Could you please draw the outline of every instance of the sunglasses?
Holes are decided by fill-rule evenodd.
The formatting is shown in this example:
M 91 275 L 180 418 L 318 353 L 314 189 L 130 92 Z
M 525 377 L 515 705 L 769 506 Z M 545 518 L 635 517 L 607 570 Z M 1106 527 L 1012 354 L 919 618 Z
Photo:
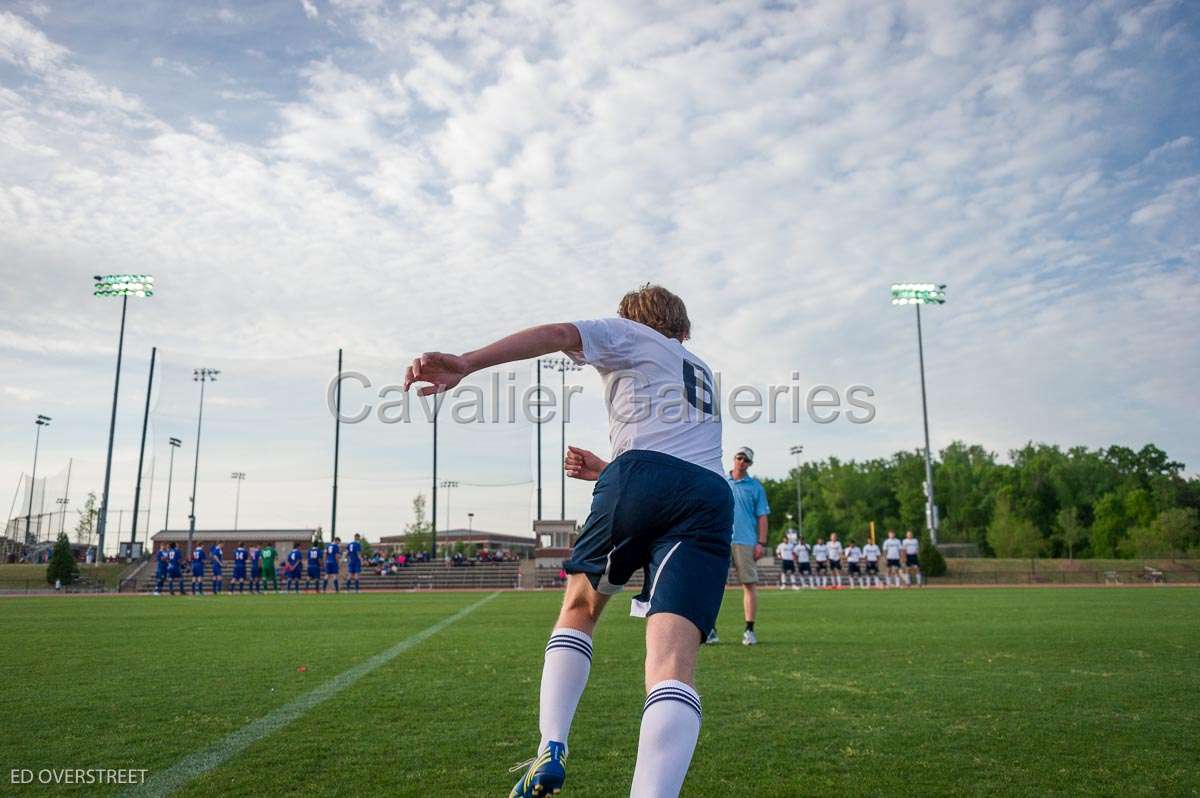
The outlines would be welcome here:
M 739 454 L 734 456 L 734 460 L 737 461 L 743 461 L 750 462 L 746 457 L 745 455 Z

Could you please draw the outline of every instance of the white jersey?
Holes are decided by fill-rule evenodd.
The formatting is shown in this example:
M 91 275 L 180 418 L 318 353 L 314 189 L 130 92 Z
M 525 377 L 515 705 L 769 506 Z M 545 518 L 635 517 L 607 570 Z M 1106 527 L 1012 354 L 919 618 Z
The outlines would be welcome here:
M 828 552 L 828 556 L 831 561 L 838 562 L 842 559 L 842 552 L 843 548 L 841 543 L 837 541 L 831 541 L 827 544 Z
M 826 562 L 828 559 L 828 549 L 826 545 L 818 543 L 813 548 L 813 556 L 817 562 Z
M 582 339 L 581 351 L 565 352 L 575 362 L 594 366 L 602 377 L 609 416 L 609 433 L 613 459 L 629 450 L 657 451 L 706 468 L 724 477 L 718 402 L 712 373 L 708 366 L 680 343 L 639 322 L 618 318 L 573 322 Z
M 872 563 L 877 562 L 880 556 L 880 549 L 875 543 L 870 543 L 863 548 L 863 553 L 867 561 Z
M 901 540 L 894 538 L 884 539 L 883 548 L 885 555 L 888 560 L 900 560 Z
M 917 555 L 919 550 L 919 541 L 915 538 L 905 538 L 902 542 L 906 555 Z
M 846 551 L 848 563 L 857 564 L 860 560 L 863 552 L 856 546 L 852 546 Z
M 811 548 L 808 543 L 800 543 L 795 546 L 794 551 L 795 558 L 797 562 L 804 563 L 810 562 Z
M 784 561 L 790 561 L 794 560 L 794 544 L 786 540 L 777 545 L 776 552 L 777 558 Z

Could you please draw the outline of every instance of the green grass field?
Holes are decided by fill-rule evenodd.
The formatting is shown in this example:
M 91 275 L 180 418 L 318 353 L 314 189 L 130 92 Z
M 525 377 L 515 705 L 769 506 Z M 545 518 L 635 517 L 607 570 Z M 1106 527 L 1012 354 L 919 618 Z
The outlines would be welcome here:
M 51 586 L 46 580 L 47 565 L 43 564 L 1 564 L 0 569 L 0 589 L 23 591 L 49 590 Z M 126 568 L 126 564 L 112 564 L 106 563 L 101 565 L 80 565 L 80 575 L 102 584 L 110 588 L 116 588 L 120 575 Z
M 701 740 L 684 792 L 688 796 L 911 795 L 1200 795 L 1200 589 L 1098 589 L 968 589 L 763 593 L 757 648 L 740 646 L 740 595 L 728 592 L 719 627 L 725 642 L 702 650 L 698 686 L 706 708 Z M 120 788 L 10 787 L 10 768 L 147 768 L 151 778 L 185 770 L 177 762 L 322 686 L 379 653 L 490 595 L 483 593 L 346 596 L 235 596 L 192 598 L 104 596 L 5 599 L 0 669 L 8 695 L 0 721 L 3 791 L 8 794 L 117 794 Z M 537 690 L 543 648 L 560 596 L 552 592 L 499 594 L 182 787 L 178 795 L 504 796 L 514 780 L 506 768 L 532 754 L 537 742 Z M 591 680 L 575 720 L 565 796 L 627 795 L 642 700 L 642 622 L 627 617 L 629 598 L 620 596 L 597 631 Z

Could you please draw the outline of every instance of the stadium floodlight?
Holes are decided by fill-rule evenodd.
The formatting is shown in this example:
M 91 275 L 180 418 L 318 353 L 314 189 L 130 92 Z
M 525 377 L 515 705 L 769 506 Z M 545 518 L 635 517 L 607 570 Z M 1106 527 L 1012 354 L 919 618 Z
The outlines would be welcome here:
M 240 507 L 240 490 L 242 482 L 246 479 L 246 472 L 235 471 L 231 473 L 231 478 L 235 480 L 237 484 L 236 488 L 235 505 L 234 531 L 238 531 L 238 523 Z
M 446 489 L 446 528 L 448 532 L 450 529 L 450 489 L 459 487 L 459 483 L 457 481 L 449 480 L 443 480 L 439 483 L 441 488 Z
M 221 371 L 211 368 L 195 368 L 193 372 L 193 381 L 200 383 L 200 395 L 194 461 L 193 482 L 190 503 L 188 542 L 188 559 L 191 556 L 196 525 L 196 499 L 200 445 L 205 387 L 206 382 L 214 382 Z
M 565 494 L 566 474 L 564 465 L 566 444 L 565 440 L 566 430 L 567 404 L 565 386 L 565 374 L 570 371 L 579 371 L 583 368 L 567 357 L 543 359 L 550 368 L 560 371 L 561 379 L 561 387 L 560 400 L 562 405 L 561 410 L 561 446 L 560 451 L 561 487 L 561 511 L 560 520 L 565 520 Z
M 29 489 L 29 498 L 26 529 L 26 543 L 33 543 L 31 528 L 31 521 L 34 495 L 36 488 L 36 473 L 41 429 L 49 425 L 52 419 L 39 413 L 35 419 L 36 430 L 35 435 L 35 446 L 32 473 Z M 41 523 L 39 519 L 39 532 Z
M 147 274 L 111 274 L 109 275 L 95 275 L 93 295 L 97 297 L 122 297 L 122 306 L 115 380 L 111 414 L 105 473 L 100 510 L 97 524 L 98 540 L 97 563 L 103 562 L 110 490 L 113 450 L 126 316 L 128 298 L 132 296 L 146 298 L 154 295 L 154 277 Z
M 469 535 L 473 533 L 473 519 L 476 513 L 472 512 L 468 512 L 468 529 Z
M 934 494 L 929 436 L 929 430 L 923 352 L 923 341 L 920 309 L 922 305 L 941 305 L 946 303 L 946 285 L 939 283 L 898 283 L 891 286 L 892 305 L 914 305 L 916 310 L 919 362 L 924 432 L 924 453 L 926 477 L 925 483 L 926 503 L 926 525 L 930 532 L 931 544 L 938 545 L 938 520 Z
M 796 473 L 797 516 L 797 529 L 798 535 L 803 536 L 802 519 L 802 506 L 801 483 L 800 479 L 801 463 L 800 457 L 803 451 L 803 445 L 795 445 L 790 448 L 789 453 L 795 456 L 797 460 Z
M 180 447 L 182 443 L 180 439 L 176 437 L 170 437 L 169 440 L 170 461 L 168 479 L 168 483 L 163 531 L 169 530 L 170 506 L 173 478 L 173 465 L 175 454 L 175 450 Z

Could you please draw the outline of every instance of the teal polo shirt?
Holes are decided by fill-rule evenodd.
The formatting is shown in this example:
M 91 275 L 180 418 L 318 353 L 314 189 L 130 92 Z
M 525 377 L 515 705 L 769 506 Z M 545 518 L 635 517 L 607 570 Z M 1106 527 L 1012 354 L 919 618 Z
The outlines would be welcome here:
M 727 473 L 726 478 L 734 497 L 734 521 L 732 537 L 732 544 L 753 545 L 758 542 L 757 531 L 757 519 L 770 513 L 765 490 L 758 480 L 748 475 L 740 479 L 735 479 Z

